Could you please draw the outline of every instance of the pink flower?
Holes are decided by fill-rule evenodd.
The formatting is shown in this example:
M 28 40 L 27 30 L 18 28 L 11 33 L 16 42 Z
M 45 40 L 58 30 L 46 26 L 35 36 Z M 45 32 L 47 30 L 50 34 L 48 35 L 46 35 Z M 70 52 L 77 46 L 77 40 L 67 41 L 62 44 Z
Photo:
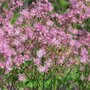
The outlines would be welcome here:
M 20 0 L 15 2 L 17 3 L 18 6 L 23 6 L 23 2 Z
M 71 40 L 70 43 L 71 46 L 75 46 L 76 42 L 76 40 Z
M 41 23 L 36 23 L 35 25 L 36 31 L 45 32 L 47 31 L 44 25 L 40 24 Z
M 17 55 L 19 56 L 15 57 L 13 61 L 14 63 L 17 67 L 24 63 L 25 59 L 22 55 Z
M 39 66 L 38 68 L 39 72 L 43 73 L 46 72 L 45 67 L 43 66 Z
M 6 60 L 5 64 L 6 72 L 4 73 L 8 73 L 12 70 L 12 66 L 13 64 L 11 58 L 12 57 L 8 57 Z
M 0 62 L 0 68 L 4 69 L 5 65 L 5 63 L 4 62 Z
M 16 46 L 17 46 L 21 45 L 21 42 L 17 39 L 16 39 L 11 43 Z
M 5 33 L 1 28 L 0 31 L 0 35 L 4 35 Z
M 87 77 L 88 81 L 90 81 L 90 75 Z
M 52 60 L 50 59 L 45 62 L 45 67 L 50 68 Z
M 25 42 L 28 38 L 27 35 L 23 34 L 19 35 L 19 38 L 21 42 Z
M 16 22 L 17 26 L 19 24 L 22 24 L 24 19 L 23 19 L 22 15 L 21 18 L 20 16 Z
M 32 28 L 28 27 L 26 29 L 26 34 L 28 37 L 29 38 L 33 39 L 34 37 L 33 33 Z
M 55 25 L 53 24 L 55 23 L 49 20 L 45 23 L 49 26 Z
M 39 72 L 43 73 L 47 72 L 50 68 L 51 64 L 51 59 L 50 59 L 46 61 L 44 66 L 40 66 L 39 64 L 38 68 Z
M 46 53 L 45 49 L 39 49 L 39 51 L 37 53 L 38 58 L 42 58 L 42 55 L 43 57 Z
M 27 77 L 23 74 L 19 74 L 19 81 L 24 81 L 26 78 Z
M 63 63 L 65 59 L 64 55 L 61 59 L 60 58 L 58 64 L 63 64 Z
M 87 63 L 88 58 L 89 59 L 87 50 L 85 49 L 87 48 L 83 48 L 81 51 L 81 62 L 83 63 Z
M 51 44 L 58 45 L 61 43 L 55 38 L 53 38 L 51 42 L 53 43 Z
M 34 59 L 34 64 L 38 66 L 41 64 L 41 59 L 37 58 L 38 59 Z
M 26 9 L 22 10 L 20 13 L 24 18 L 29 19 L 29 11 Z

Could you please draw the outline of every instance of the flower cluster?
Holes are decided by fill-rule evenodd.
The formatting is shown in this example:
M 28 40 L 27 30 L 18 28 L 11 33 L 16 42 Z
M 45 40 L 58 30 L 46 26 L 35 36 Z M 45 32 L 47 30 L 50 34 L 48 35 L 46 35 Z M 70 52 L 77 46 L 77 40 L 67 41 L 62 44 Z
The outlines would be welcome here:
M 77 61 L 79 63 L 85 63 L 89 62 L 90 56 L 89 50 L 90 48 L 90 33 L 85 30 L 83 30 L 77 29 L 75 25 L 78 23 L 82 25 L 84 20 L 90 18 L 90 8 L 88 5 L 87 6 L 83 0 L 70 0 L 70 6 L 69 10 L 65 13 L 63 14 L 53 13 L 53 8 L 50 2 L 47 1 L 49 0 L 36 0 L 38 1 L 32 3 L 32 7 L 29 6 L 29 7 L 23 9 L 24 2 L 16 0 L 11 0 L 13 1 L 9 1 L 7 9 L 2 7 L 2 12 L 0 15 L 0 54 L 1 58 L 0 63 L 0 67 L 5 69 L 7 74 L 9 72 L 12 70 L 12 67 L 19 68 L 20 68 L 20 65 L 26 61 L 31 60 L 33 60 L 35 65 L 37 66 L 39 71 L 42 72 L 47 72 L 53 65 L 54 64 L 61 65 L 68 57 L 68 60 L 72 60 L 71 64 L 73 64 L 73 59 Z M 15 13 L 16 12 L 19 14 L 16 21 L 12 25 L 12 20 Z M 3 3 L 5 1 L 0 1 L 1 2 Z M 67 65 L 69 63 L 68 61 Z M 2 59 L 3 57 L 3 61 Z

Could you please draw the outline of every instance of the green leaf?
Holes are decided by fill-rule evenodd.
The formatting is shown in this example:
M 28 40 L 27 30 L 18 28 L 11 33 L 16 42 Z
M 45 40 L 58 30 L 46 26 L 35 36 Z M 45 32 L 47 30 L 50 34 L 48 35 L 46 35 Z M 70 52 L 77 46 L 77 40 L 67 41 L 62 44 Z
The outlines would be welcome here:
M 19 16 L 19 13 L 15 12 L 11 20 L 11 24 L 14 24 Z

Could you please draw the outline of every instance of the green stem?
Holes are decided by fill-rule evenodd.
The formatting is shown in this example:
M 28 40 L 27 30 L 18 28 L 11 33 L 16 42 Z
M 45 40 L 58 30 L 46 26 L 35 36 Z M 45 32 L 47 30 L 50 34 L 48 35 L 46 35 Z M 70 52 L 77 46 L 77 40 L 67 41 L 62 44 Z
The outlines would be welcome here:
M 51 90 L 53 90 L 53 86 L 52 88 L 53 82 L 53 78 L 51 78 Z
M 44 84 L 45 77 L 45 73 L 44 72 L 43 79 L 43 86 L 42 90 L 45 90 L 45 84 L 44 86 L 45 82 Z
M 54 80 L 53 90 L 56 90 L 57 88 L 56 82 L 56 78 L 54 74 L 54 78 L 53 82 Z
M 66 81 L 68 76 L 72 70 L 72 67 L 67 74 L 63 81 L 64 81 L 64 85 Z
M 24 73 L 27 77 L 30 81 L 32 79 L 26 74 L 25 70 L 22 66 L 19 68 L 23 69 Z

